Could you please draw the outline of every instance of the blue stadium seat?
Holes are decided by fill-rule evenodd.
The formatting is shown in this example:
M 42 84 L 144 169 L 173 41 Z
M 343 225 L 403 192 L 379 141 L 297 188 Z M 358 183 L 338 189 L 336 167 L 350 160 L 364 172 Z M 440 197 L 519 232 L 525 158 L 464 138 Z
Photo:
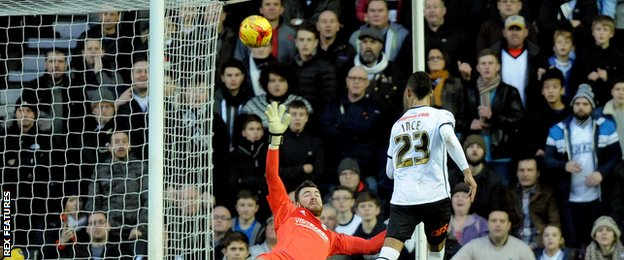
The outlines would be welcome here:
M 68 49 L 75 48 L 77 43 L 77 39 L 65 39 L 43 38 L 28 38 L 27 43 L 27 47 L 35 50 L 38 49 L 54 49 L 54 48 L 67 50 Z
M 45 70 L 45 56 L 41 55 L 24 55 L 22 59 L 22 70 L 25 72 L 37 72 L 35 73 L 41 72 Z
M 55 30 L 59 34 L 61 38 L 68 39 L 76 39 L 85 31 L 89 28 L 88 24 L 85 22 L 73 22 L 75 23 L 67 22 L 58 22 L 54 24 L 54 32 Z

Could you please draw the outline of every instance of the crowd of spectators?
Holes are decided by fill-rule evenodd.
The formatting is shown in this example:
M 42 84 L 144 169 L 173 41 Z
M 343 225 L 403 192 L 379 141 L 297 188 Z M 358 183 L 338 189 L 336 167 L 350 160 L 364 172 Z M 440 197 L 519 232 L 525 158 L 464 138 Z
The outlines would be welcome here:
M 624 2 L 611 0 L 482 0 L 476 1 L 424 0 L 426 68 L 434 88 L 432 106 L 449 110 L 456 117 L 456 130 L 479 188 L 474 203 L 461 197 L 469 192 L 457 170 L 449 165 L 453 212 L 449 230 L 447 257 L 458 259 L 493 259 L 528 255 L 550 259 L 565 255 L 588 259 L 624 259 L 620 230 L 624 227 L 624 41 Z M 214 94 L 207 91 L 206 81 L 181 70 L 204 63 L 191 48 L 205 19 L 194 8 L 186 8 L 166 19 L 166 68 L 176 71 L 165 76 L 165 100 L 180 100 L 180 107 L 168 107 L 168 116 L 185 123 L 175 134 L 188 135 L 188 142 L 176 148 L 212 147 L 214 198 L 191 189 L 171 191 L 177 195 L 211 200 L 200 206 L 213 207 L 212 226 L 218 259 L 244 259 L 272 249 L 276 241 L 264 177 L 268 133 L 264 109 L 271 101 L 286 105 L 292 118 L 281 148 L 280 175 L 290 193 L 304 180 L 316 181 L 326 201 L 321 220 L 328 229 L 368 238 L 383 231 L 392 184 L 384 172 L 390 127 L 403 112 L 403 95 L 406 79 L 412 72 L 412 1 L 392 0 L 258 0 L 226 6 L 218 20 Z M 145 39 L 149 28 L 124 19 L 125 12 L 103 12 L 96 23 L 79 37 L 75 50 L 45 50 L 45 74 L 31 82 L 23 82 L 21 94 L 0 135 L 0 164 L 3 190 L 15 190 L 14 242 L 28 255 L 40 254 L 44 259 L 63 257 L 144 257 L 147 252 L 147 192 L 149 64 Z M 273 26 L 273 37 L 269 46 L 249 48 L 236 39 L 239 22 L 249 14 L 262 14 Z M 213 117 L 213 133 L 195 123 L 196 119 Z M 372 256 L 335 256 L 331 259 L 368 259 Z M 206 101 L 213 100 L 213 115 L 207 114 Z M 195 137 L 212 134 L 210 144 Z M 407 257 L 414 251 L 408 244 L 401 257 Z M 197 209 L 184 209 L 185 214 L 193 214 Z M 193 86 L 179 89 L 179 83 Z

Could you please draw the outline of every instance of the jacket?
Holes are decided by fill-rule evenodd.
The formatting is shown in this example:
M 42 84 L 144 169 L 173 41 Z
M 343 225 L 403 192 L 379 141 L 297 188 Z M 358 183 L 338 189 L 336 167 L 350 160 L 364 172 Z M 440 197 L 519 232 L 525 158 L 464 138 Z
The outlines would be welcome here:
M 299 55 L 294 58 L 291 64 L 295 71 L 298 79 L 297 87 L 293 86 L 294 92 L 301 96 L 310 102 L 313 108 L 317 111 L 321 109 L 322 105 L 336 99 L 337 88 L 338 84 L 336 77 L 336 70 L 334 66 L 330 61 L 325 59 L 317 54 L 315 54 L 312 58 L 306 61 L 302 61 Z
M 536 243 L 539 247 L 543 247 L 542 232 L 546 225 L 551 225 L 560 226 L 560 220 L 556 197 L 551 187 L 543 186 L 537 183 L 533 192 L 530 197 L 529 206 L 529 213 L 532 224 L 535 230 L 532 241 Z M 506 190 L 504 205 L 510 208 L 506 211 L 510 213 L 510 220 L 512 224 L 512 233 L 517 234 L 522 231 L 523 219 L 523 207 L 522 202 L 523 191 L 521 186 L 517 185 Z
M 288 130 L 284 134 L 283 143 L 280 150 L 280 157 L 283 158 L 280 168 L 280 175 L 286 187 L 287 191 L 292 191 L 305 180 L 313 180 L 320 179 L 323 175 L 324 164 L 323 161 L 323 145 L 322 141 L 305 130 L 299 134 Z M 307 175 L 303 169 L 303 164 L 311 164 L 313 167 L 313 172 Z
M 571 179 L 570 174 L 565 171 L 565 164 L 573 158 L 570 152 L 571 147 L 570 124 L 573 123 L 573 114 L 550 128 L 545 150 L 544 163 L 546 168 L 558 176 L 558 187 L 555 187 L 557 193 L 566 196 L 570 193 L 571 185 Z M 594 129 L 594 139 L 593 143 L 594 153 L 594 165 L 596 165 L 596 170 L 602 174 L 603 180 L 609 178 L 615 165 L 621 160 L 621 155 L 615 123 L 609 118 L 594 112 L 591 119 Z M 604 180 L 601 184 L 605 184 Z
M 478 187 L 476 197 L 471 207 L 470 212 L 475 213 L 484 218 L 487 218 L 490 212 L 495 209 L 502 207 L 502 198 L 504 194 L 501 182 L 500 177 L 490 170 L 489 166 L 485 165 L 479 175 L 473 176 Z M 463 177 L 463 173 L 456 168 L 451 172 L 449 174 L 449 182 L 452 188 L 460 182 L 464 182 Z
M 489 121 L 490 125 L 489 131 L 492 139 L 491 152 L 493 159 L 512 157 L 515 146 L 513 141 L 517 135 L 519 126 L 524 113 L 520 96 L 516 88 L 501 82 L 496 89 L 495 96 L 491 104 L 492 116 Z M 480 103 L 480 95 L 475 83 L 471 87 L 467 88 L 466 103 L 466 119 L 469 125 L 473 119 L 479 119 L 478 110 Z M 466 136 L 470 134 L 481 134 L 481 131 L 476 131 L 468 130 Z

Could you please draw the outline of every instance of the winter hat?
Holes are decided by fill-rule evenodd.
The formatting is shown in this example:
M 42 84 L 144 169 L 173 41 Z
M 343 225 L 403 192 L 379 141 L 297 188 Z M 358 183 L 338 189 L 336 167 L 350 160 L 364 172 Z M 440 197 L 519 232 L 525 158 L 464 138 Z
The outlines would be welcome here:
M 578 89 L 571 101 L 570 106 L 573 106 L 574 103 L 577 98 L 583 97 L 587 99 L 590 103 L 593 109 L 595 108 L 594 95 L 592 88 L 589 84 L 583 83 L 584 84 L 580 84 Z
M 607 216 L 600 216 L 594 223 L 591 232 L 591 237 L 593 238 L 598 230 L 598 228 L 605 226 L 611 229 L 615 233 L 616 239 L 616 240 L 620 238 L 621 234 L 621 232 L 616 223 L 611 217 Z
M 348 157 L 342 159 L 338 167 L 338 171 L 337 172 L 339 176 L 344 170 L 351 170 L 355 172 L 355 173 L 359 175 L 360 173 L 360 169 L 358 164 L 356 160 L 352 158 Z
M 360 40 L 366 37 L 376 40 L 382 43 L 384 43 L 384 39 L 382 33 L 379 29 L 372 28 L 368 27 L 370 28 L 365 28 L 361 30 L 358 36 L 358 40 L 359 38 Z
M 469 135 L 464 142 L 464 143 L 463 147 L 464 151 L 471 145 L 477 143 L 475 144 L 479 144 L 484 150 L 486 148 L 485 143 L 482 136 L 475 134 L 471 134 L 473 135 Z

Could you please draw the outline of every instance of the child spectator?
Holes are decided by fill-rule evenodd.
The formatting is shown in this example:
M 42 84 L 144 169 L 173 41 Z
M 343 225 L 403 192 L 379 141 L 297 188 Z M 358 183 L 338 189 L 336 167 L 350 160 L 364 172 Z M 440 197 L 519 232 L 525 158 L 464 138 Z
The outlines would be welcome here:
M 472 203 L 469 198 L 470 187 L 464 183 L 459 183 L 453 188 L 451 197 L 453 214 L 449 223 L 448 232 L 448 236 L 446 244 L 446 256 L 449 260 L 460 248 L 471 240 L 486 235 L 488 231 L 487 220 L 475 213 L 469 214 Z
M 624 69 L 622 65 L 622 60 L 624 60 L 624 55 L 618 50 L 610 44 L 610 40 L 614 37 L 615 24 L 612 18 L 605 16 L 597 16 L 592 23 L 592 34 L 594 38 L 594 44 L 584 50 L 580 53 L 584 64 L 582 76 L 584 81 L 590 84 L 595 95 L 594 100 L 597 108 L 603 106 L 610 98 L 610 83 L 614 77 L 621 74 Z
M 247 236 L 249 244 L 258 244 L 259 238 L 263 232 L 263 226 L 256 218 L 256 214 L 259 209 L 259 201 L 258 196 L 246 190 L 241 190 L 238 194 L 235 206 L 238 216 L 232 220 L 232 230 L 241 232 Z
M 356 208 L 356 214 L 362 218 L 362 223 L 358 226 L 356 232 L 355 230 L 354 236 L 361 237 L 367 239 L 369 239 L 378 234 L 382 232 L 386 229 L 386 225 L 381 221 L 379 221 L 379 216 L 381 212 L 380 201 L 375 194 L 369 191 L 366 191 L 361 193 L 357 196 L 355 208 Z
M 548 225 L 544 227 L 542 234 L 542 240 L 544 244 L 544 249 L 536 256 L 540 259 L 560 259 L 564 260 L 571 259 L 576 259 L 574 252 L 565 248 L 565 241 L 562 235 L 562 231 L 558 226 L 552 225 Z
M 267 146 L 261 119 L 255 115 L 244 115 L 240 118 L 242 127 L 241 136 L 233 153 L 232 153 L 230 181 L 230 187 L 238 187 L 237 191 L 244 190 L 249 190 L 258 196 L 263 197 L 268 193 L 264 179 L 264 172 Z
M 581 80 L 579 77 L 583 73 L 579 71 L 580 67 L 577 57 L 576 49 L 572 32 L 565 30 L 556 30 L 553 37 L 554 43 L 553 48 L 554 54 L 547 60 L 549 68 L 554 68 L 558 69 L 563 73 L 564 79 L 563 85 L 565 89 L 564 94 L 566 98 L 564 102 L 569 100 L 576 92 L 576 88 Z M 540 76 L 540 80 L 543 80 L 542 76 L 545 72 L 544 68 L 537 71 Z
M 292 191 L 305 180 L 315 180 L 322 179 L 323 167 L 323 145 L 320 139 L 310 133 L 307 128 L 310 116 L 308 109 L 303 101 L 295 100 L 288 106 L 288 112 L 291 116 L 291 122 L 288 129 L 284 134 L 283 143 L 280 150 L 280 175 L 283 181 L 287 191 Z

